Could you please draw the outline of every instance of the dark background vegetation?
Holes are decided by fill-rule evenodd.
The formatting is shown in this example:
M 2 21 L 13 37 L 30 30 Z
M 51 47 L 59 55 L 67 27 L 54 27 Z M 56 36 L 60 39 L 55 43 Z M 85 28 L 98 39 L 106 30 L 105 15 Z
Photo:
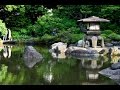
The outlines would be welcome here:
M 41 43 L 52 43 L 60 41 L 70 43 L 75 43 L 83 37 L 82 27 L 79 26 L 82 25 L 78 22 L 76 21 L 79 19 L 86 18 L 92 16 L 96 16 L 110 20 L 110 23 L 101 23 L 101 29 L 102 33 L 101 35 L 106 39 L 104 40 L 108 42 L 111 41 L 119 41 L 120 39 L 120 15 L 120 5 L 0 5 L 0 18 L 6 26 L 6 28 L 9 28 L 12 32 L 12 36 L 14 40 L 23 41 L 33 41 L 31 40 Z M 52 10 L 52 12 L 49 12 L 49 10 Z M 3 27 L 2 25 L 1 23 L 1 27 Z M 2 28 L 0 28 L 1 30 L 2 32 Z

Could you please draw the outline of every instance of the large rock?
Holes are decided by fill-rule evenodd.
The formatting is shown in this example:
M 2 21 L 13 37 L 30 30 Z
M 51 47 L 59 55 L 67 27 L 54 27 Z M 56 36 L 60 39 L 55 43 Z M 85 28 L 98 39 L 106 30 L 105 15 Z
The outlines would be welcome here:
M 37 49 L 35 49 L 31 46 L 26 46 L 24 51 L 25 51 L 23 56 L 25 64 L 27 67 L 32 68 L 35 64 L 39 62 L 43 59 L 42 55 L 38 52 L 35 50 Z
M 82 58 L 80 59 L 84 58 L 89 59 L 94 59 L 98 58 L 100 54 L 95 50 L 91 50 L 90 49 L 86 50 L 72 50 L 74 51 L 70 50 L 67 50 L 66 53 L 67 56 L 72 56 L 76 58 Z
M 92 50 L 88 49 L 89 50 L 75 50 L 70 53 L 76 53 L 80 55 L 90 55 L 99 54 L 96 50 Z
M 112 41 L 111 43 L 115 46 L 120 46 L 120 41 Z
M 57 43 L 55 43 L 51 45 L 51 49 L 52 51 L 56 51 L 65 52 L 67 49 L 67 43 L 59 42 Z
M 113 70 L 109 67 L 105 69 L 104 69 L 99 72 L 99 74 L 103 75 L 111 79 L 116 82 L 116 83 L 120 85 L 120 69 Z

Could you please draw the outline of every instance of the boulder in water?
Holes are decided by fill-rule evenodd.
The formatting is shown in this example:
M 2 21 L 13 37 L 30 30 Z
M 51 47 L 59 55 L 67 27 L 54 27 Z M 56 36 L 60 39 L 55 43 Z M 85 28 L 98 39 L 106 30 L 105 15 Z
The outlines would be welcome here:
M 111 67 L 107 67 L 109 68 L 104 69 L 99 72 L 99 74 L 103 75 L 111 79 L 116 82 L 116 83 L 120 85 L 120 69 L 118 69 L 112 70 Z
M 67 43 L 59 42 L 57 43 L 55 43 L 51 45 L 51 49 L 52 51 L 61 52 L 65 52 L 67 49 Z
M 23 56 L 25 63 L 27 67 L 32 68 L 35 64 L 39 62 L 43 59 L 42 55 L 38 52 L 35 50 L 37 49 L 35 49 L 31 46 L 26 46 L 25 48 L 25 52 Z

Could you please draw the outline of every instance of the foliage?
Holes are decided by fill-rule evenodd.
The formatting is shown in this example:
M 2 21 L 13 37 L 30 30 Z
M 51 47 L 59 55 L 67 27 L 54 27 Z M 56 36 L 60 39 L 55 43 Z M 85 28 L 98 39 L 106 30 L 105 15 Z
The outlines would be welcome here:
M 110 40 L 119 41 L 120 39 L 120 35 L 115 33 L 111 30 L 107 30 L 103 31 L 101 35 L 105 40 L 106 41 L 112 41 Z
M 78 41 L 83 39 L 84 34 L 80 33 L 82 34 L 71 34 L 71 43 L 75 43 L 78 42 Z
M 0 82 L 2 82 L 3 78 L 4 80 L 7 72 L 7 69 L 8 67 L 3 64 L 1 67 L 0 76 Z
M 117 33 L 113 33 L 107 36 L 109 37 L 109 38 L 113 40 L 118 41 L 120 40 L 120 35 L 116 34 Z
M 82 34 L 84 34 L 80 32 L 83 31 L 79 29 L 79 22 L 76 21 L 79 19 L 86 18 L 90 16 L 96 16 L 110 20 L 110 23 L 101 23 L 101 26 L 102 36 L 107 39 L 110 38 L 106 35 L 113 33 L 120 34 L 120 24 L 119 26 L 120 20 L 120 5 L 51 5 L 53 6 L 45 5 L 0 5 L 0 19 L 3 21 L 0 21 L 1 28 L 0 31 L 2 35 L 5 35 L 6 34 L 6 30 L 5 29 L 8 28 L 10 28 L 12 32 L 13 39 L 17 39 L 21 40 L 21 38 L 25 40 L 25 39 L 29 39 L 31 37 L 36 38 L 40 38 L 41 40 L 42 41 L 47 43 L 48 42 L 52 40 L 55 42 L 56 41 L 61 41 L 71 43 L 75 43 L 77 40 L 82 38 Z M 119 35 L 115 36 L 117 37 L 111 36 L 110 35 L 111 38 L 109 39 L 119 40 Z M 110 31 L 105 31 L 107 30 L 112 30 Z M 5 23 L 5 25 L 2 24 Z M 1 27 L 4 27 L 4 29 L 3 28 Z M 5 27 L 6 24 L 6 28 Z
M 12 9 L 17 9 L 17 6 L 13 5 L 6 5 L 5 10 L 7 10 L 11 12 L 12 11 L 14 10 Z
M 7 34 L 7 29 L 5 23 L 2 22 L 2 20 L 0 20 L 0 31 L 2 36 L 3 36 Z
M 50 34 L 46 34 L 41 37 L 41 41 L 47 43 L 51 42 L 55 39 L 54 36 L 48 35 Z
M 108 35 L 113 33 L 113 31 L 111 30 L 105 30 L 101 33 Z

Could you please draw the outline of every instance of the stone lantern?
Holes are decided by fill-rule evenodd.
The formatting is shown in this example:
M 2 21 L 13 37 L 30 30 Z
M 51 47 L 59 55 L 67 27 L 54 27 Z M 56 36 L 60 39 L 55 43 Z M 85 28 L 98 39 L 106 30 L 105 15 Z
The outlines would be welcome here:
M 77 20 L 84 23 L 86 23 L 87 27 L 86 31 L 84 31 L 85 35 L 83 39 L 84 43 L 83 42 L 83 47 L 87 46 L 95 48 L 98 47 L 104 47 L 104 39 L 99 35 L 101 34 L 100 27 L 100 22 L 110 22 L 110 20 L 105 19 L 94 16 L 89 17 L 84 19 Z

